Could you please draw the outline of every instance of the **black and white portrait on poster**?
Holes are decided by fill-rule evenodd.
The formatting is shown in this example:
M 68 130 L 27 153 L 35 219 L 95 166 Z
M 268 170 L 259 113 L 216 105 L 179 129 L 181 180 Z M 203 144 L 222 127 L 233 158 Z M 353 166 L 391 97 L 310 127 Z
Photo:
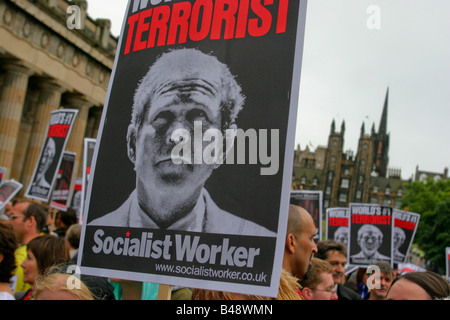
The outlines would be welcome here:
M 326 228 L 325 239 L 338 241 L 344 243 L 346 247 L 348 247 L 349 235 L 349 208 L 341 207 L 336 207 L 332 208 L 326 208 Z
M 74 109 L 60 109 L 52 112 L 50 118 L 47 135 L 31 180 L 25 195 L 27 197 L 43 201 L 48 203 L 52 191 L 52 187 L 57 175 L 62 158 L 73 124 L 78 113 L 78 110 Z
M 415 213 L 401 210 L 397 209 L 393 209 L 394 220 L 393 229 L 393 253 L 394 263 L 400 264 L 406 262 L 406 258 L 409 252 L 411 246 L 413 242 L 414 238 L 419 222 L 420 218 L 420 214 Z
M 348 249 L 349 264 L 357 266 L 368 266 L 380 261 L 384 261 L 392 264 L 392 208 L 387 206 L 372 204 L 350 203 L 349 208 L 350 212 L 349 231 L 350 239 Z
M 295 130 L 306 7 L 306 1 L 278 0 L 268 2 L 231 0 L 226 1 L 165 1 L 154 5 L 149 1 L 129 1 L 95 151 L 86 200 L 79 264 L 83 273 L 126 279 L 271 296 L 276 296 L 280 277 L 291 182 Z
M 322 239 L 322 214 L 323 208 L 322 195 L 323 195 L 321 190 L 292 190 L 290 197 L 290 204 L 296 205 L 301 207 L 308 211 L 312 217 L 316 228 L 316 234 L 314 240 L 317 242 Z

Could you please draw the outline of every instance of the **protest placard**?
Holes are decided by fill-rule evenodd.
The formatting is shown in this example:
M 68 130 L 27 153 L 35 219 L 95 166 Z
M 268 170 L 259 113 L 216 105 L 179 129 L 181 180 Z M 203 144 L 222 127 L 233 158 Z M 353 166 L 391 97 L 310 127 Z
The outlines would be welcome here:
M 51 197 L 50 206 L 59 210 L 63 211 L 67 211 L 69 203 L 70 192 L 72 183 L 73 176 L 74 172 L 73 171 L 76 157 L 76 153 L 67 151 L 63 152 L 63 156 L 60 167 L 58 171 L 57 177 L 55 182 L 55 186 Z
M 348 247 L 349 233 L 349 209 L 342 207 L 336 207 L 332 208 L 326 208 L 326 226 L 325 239 L 338 241 L 344 243 L 346 247 Z
M 306 9 L 306 1 L 278 0 L 268 2 L 231 0 L 227 1 L 168 1 L 155 3 L 148 1 L 129 1 L 96 145 L 86 200 L 79 264 L 84 273 L 125 279 L 270 296 L 276 296 L 280 277 L 289 202 L 295 131 Z
M 350 212 L 349 229 L 350 238 L 348 248 L 349 265 L 358 266 L 369 266 L 379 261 L 384 261 L 392 264 L 392 220 L 393 215 L 391 207 L 374 204 L 350 203 L 349 208 Z
M 14 180 L 6 180 L 0 184 L 0 210 L 1 210 L 5 207 L 8 202 L 12 200 L 14 196 L 18 193 L 23 186 L 22 184 Z
M 59 169 L 65 147 L 69 137 L 73 124 L 78 113 L 78 110 L 74 109 L 58 109 L 51 113 L 47 134 L 31 180 L 25 195 L 27 197 L 43 201 L 48 203 L 52 191 L 52 187 Z
M 394 220 L 393 231 L 393 255 L 394 263 L 405 263 L 408 254 L 414 239 L 415 234 L 417 229 L 420 218 L 420 214 L 415 213 L 401 210 L 397 209 L 393 209 Z
M 322 213 L 323 209 L 322 198 L 323 195 L 321 190 L 292 190 L 290 197 L 290 204 L 296 205 L 301 207 L 308 211 L 312 217 L 316 228 L 316 234 L 314 240 L 317 242 L 322 239 Z

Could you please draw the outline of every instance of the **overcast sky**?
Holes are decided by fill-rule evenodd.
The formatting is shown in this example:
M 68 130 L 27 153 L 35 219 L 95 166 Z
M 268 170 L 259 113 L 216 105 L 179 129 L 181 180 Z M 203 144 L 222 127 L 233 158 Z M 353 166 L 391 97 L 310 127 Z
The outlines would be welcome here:
M 300 144 L 302 150 L 309 144 L 312 149 L 320 145 L 326 146 L 332 120 L 336 119 L 336 128 L 339 132 L 343 119 L 346 125 L 344 150 L 352 150 L 356 154 L 361 125 L 365 123 L 366 133 L 370 132 L 373 122 L 377 131 L 388 86 L 389 89 L 388 130 L 390 134 L 389 166 L 402 169 L 402 179 L 410 178 L 415 172 L 416 164 L 422 171 L 443 172 L 445 167 L 450 167 L 450 0 L 309 0 L 308 6 L 295 145 Z M 93 18 L 109 18 L 112 22 L 112 34 L 119 36 L 128 0 L 88 0 L 88 14 Z

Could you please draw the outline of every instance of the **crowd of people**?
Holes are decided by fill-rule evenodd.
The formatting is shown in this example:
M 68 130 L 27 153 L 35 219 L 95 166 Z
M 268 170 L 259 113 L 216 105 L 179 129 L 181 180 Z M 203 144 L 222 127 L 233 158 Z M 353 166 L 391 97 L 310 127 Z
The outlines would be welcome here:
M 77 221 L 76 212 L 70 208 L 66 211 L 58 211 L 52 208 L 46 208 L 37 202 L 17 200 L 7 205 L 0 216 L 0 300 L 157 300 L 159 284 L 118 279 L 80 275 L 76 265 L 81 232 L 81 226 Z M 277 300 L 436 300 L 449 299 L 450 293 L 449 285 L 443 277 L 433 272 L 413 272 L 401 275 L 386 262 L 379 262 L 368 268 L 360 268 L 350 275 L 346 275 L 347 249 L 343 243 L 333 240 L 323 240 L 316 243 L 314 239 L 316 229 L 311 215 L 304 209 L 294 205 L 290 205 L 280 283 Z M 172 287 L 171 300 L 268 300 L 273 298 L 204 289 Z

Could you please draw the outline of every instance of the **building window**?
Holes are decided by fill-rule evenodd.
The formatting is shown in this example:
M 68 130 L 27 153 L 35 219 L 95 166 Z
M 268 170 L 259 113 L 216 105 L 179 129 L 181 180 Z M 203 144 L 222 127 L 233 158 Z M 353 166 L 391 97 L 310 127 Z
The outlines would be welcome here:
M 358 182 L 360 183 L 358 184 L 362 184 L 364 179 L 363 180 L 363 175 L 360 175 L 359 178 Z
M 370 203 L 373 204 L 378 204 L 378 198 L 376 197 L 371 197 L 371 199 Z
M 389 199 L 384 199 L 383 201 L 383 205 L 390 206 L 391 202 L 391 200 Z
M 340 193 L 339 198 L 339 202 L 347 202 L 347 194 L 345 193 Z
M 341 188 L 349 188 L 349 179 L 342 179 L 341 182 Z
M 385 192 L 386 195 L 389 195 L 390 193 L 390 187 L 386 187 Z
M 361 190 L 357 190 L 356 195 L 356 199 L 361 199 L 361 193 L 362 195 Z
M 318 183 L 318 180 L 319 179 L 315 178 L 313 180 L 313 184 L 315 187 Z
M 302 177 L 301 180 L 301 184 L 306 184 L 306 180 L 307 182 L 306 177 Z
M 402 189 L 398 189 L 397 192 L 397 196 L 400 197 L 404 194 L 403 193 Z
M 331 193 L 331 188 L 332 187 L 328 186 L 327 185 L 325 193 L 326 195 L 330 195 Z
M 374 186 L 373 188 L 373 192 L 376 193 L 378 193 L 378 186 Z

